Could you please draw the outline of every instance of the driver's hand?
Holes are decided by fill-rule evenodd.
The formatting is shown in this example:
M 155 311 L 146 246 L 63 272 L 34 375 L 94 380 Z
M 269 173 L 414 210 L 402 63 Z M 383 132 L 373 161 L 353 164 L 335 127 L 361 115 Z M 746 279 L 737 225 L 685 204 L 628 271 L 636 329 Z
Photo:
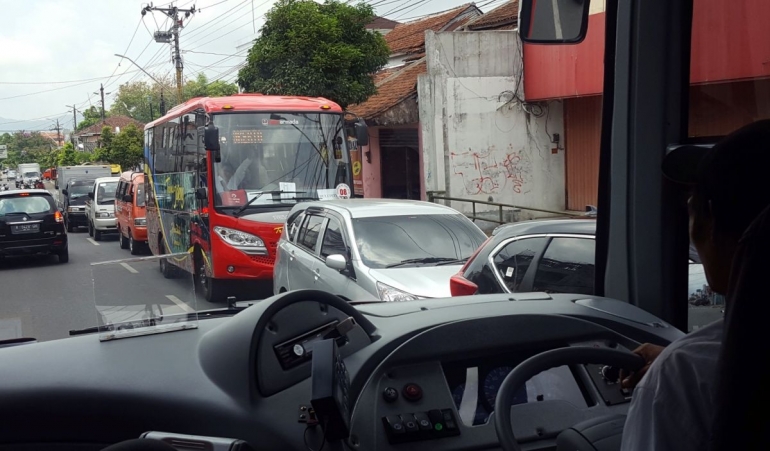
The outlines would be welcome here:
M 665 348 L 664 347 L 648 343 L 644 343 L 632 352 L 644 358 L 646 364 L 638 371 L 629 373 L 625 370 L 621 370 L 620 374 L 621 386 L 626 389 L 631 389 L 635 387 L 646 373 L 654 361 Z

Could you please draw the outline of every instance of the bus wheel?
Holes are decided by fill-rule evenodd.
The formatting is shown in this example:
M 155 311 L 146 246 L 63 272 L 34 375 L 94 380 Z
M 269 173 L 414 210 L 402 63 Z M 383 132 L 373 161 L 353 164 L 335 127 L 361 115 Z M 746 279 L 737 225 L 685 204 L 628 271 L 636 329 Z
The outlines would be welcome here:
M 168 263 L 167 258 L 160 258 L 159 261 L 159 269 L 163 276 L 167 279 L 171 279 L 175 277 L 175 272 L 174 265 Z M 167 253 L 163 244 L 162 239 L 159 245 L 160 254 L 163 255 Z
M 206 301 L 214 303 L 217 302 L 223 302 L 224 298 L 222 295 L 222 283 L 211 277 L 207 276 L 206 272 L 205 261 L 202 252 L 199 248 L 196 248 L 195 257 L 195 270 L 194 275 L 196 287 L 199 288 L 201 293 Z

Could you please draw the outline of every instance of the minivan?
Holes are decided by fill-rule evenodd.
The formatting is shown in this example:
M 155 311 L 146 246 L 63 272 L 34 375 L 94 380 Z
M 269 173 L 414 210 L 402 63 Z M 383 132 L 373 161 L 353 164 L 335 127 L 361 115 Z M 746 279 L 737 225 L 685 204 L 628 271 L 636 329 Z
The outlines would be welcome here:
M 119 181 L 115 198 L 115 208 L 118 230 L 120 249 L 129 249 L 131 254 L 136 255 L 147 245 L 147 230 L 144 182 L 144 173 L 128 171 L 122 174 Z
M 101 177 L 96 179 L 92 189 L 88 194 L 89 199 L 86 202 L 86 213 L 89 235 L 93 237 L 95 241 L 100 241 L 103 234 L 112 234 L 117 233 L 115 210 L 115 198 L 117 186 L 119 181 L 119 177 Z

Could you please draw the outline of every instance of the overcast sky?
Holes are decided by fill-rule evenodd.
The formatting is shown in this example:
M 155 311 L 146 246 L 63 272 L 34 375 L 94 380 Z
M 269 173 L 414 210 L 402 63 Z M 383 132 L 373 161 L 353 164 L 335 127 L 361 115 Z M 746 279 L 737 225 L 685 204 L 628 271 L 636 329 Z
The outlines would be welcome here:
M 65 105 L 74 105 L 80 108 L 97 105 L 100 82 L 104 84 L 108 109 L 119 85 L 125 82 L 148 78 L 126 60 L 121 63 L 114 53 L 124 54 L 133 59 L 153 74 L 172 74 L 173 68 L 169 44 L 155 43 L 150 34 L 159 29 L 169 29 L 170 23 L 161 12 L 149 13 L 142 19 L 140 12 L 146 2 L 134 0 L 32 0 L 18 1 L 2 0 L 3 21 L 0 30 L 0 118 L 17 120 L 61 118 L 66 128 L 72 128 L 72 114 Z M 185 77 L 194 76 L 201 70 L 213 79 L 235 80 L 238 65 L 244 61 L 244 56 L 227 57 L 236 53 L 236 46 L 248 41 L 260 27 L 274 0 L 181 0 L 174 3 L 181 8 L 195 7 L 202 10 L 186 21 L 181 40 L 185 64 Z M 400 21 L 462 5 L 469 0 L 366 0 L 374 5 L 378 14 Z M 480 0 L 475 3 L 487 12 L 489 0 Z M 12 129 L 12 125 L 0 120 L 0 129 Z M 168 0 L 156 0 L 155 6 L 168 5 Z M 505 0 L 492 0 L 492 8 Z

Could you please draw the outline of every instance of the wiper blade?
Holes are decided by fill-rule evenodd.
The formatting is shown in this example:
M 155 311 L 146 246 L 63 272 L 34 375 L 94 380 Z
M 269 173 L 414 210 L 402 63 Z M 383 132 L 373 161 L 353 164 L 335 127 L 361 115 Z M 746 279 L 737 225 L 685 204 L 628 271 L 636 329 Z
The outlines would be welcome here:
M 403 260 L 400 262 L 388 265 L 384 268 L 390 268 L 399 266 L 407 264 L 418 263 L 423 263 L 427 264 L 434 263 L 455 262 L 459 260 L 455 258 L 443 257 L 425 257 L 423 258 L 416 258 Z
M 163 315 L 167 318 L 171 318 L 181 316 L 194 317 L 196 314 L 198 319 L 204 319 L 225 316 L 232 316 L 248 308 L 251 304 L 247 306 L 236 306 L 217 309 L 198 311 L 191 313 L 180 313 Z M 95 333 L 102 331 L 112 330 L 125 323 L 119 323 L 115 324 L 109 324 L 102 326 L 96 326 L 78 330 L 70 330 L 68 335 L 73 336 Z M 132 323 L 140 323 L 145 320 L 138 320 L 136 321 L 129 321 L 125 324 Z
M 234 212 L 234 216 L 239 216 L 245 210 L 254 202 L 258 199 L 265 194 L 269 194 L 273 196 L 272 200 L 274 201 L 278 200 L 279 202 L 282 198 L 276 198 L 275 195 L 286 194 L 303 194 L 307 192 L 303 191 L 287 191 L 275 190 L 273 191 L 267 191 L 259 192 L 256 196 L 251 199 L 244 205 L 238 210 Z
M 469 259 L 467 258 L 464 258 L 460 259 L 455 259 L 437 263 L 436 267 L 437 266 L 454 264 L 463 263 L 464 263 Z

